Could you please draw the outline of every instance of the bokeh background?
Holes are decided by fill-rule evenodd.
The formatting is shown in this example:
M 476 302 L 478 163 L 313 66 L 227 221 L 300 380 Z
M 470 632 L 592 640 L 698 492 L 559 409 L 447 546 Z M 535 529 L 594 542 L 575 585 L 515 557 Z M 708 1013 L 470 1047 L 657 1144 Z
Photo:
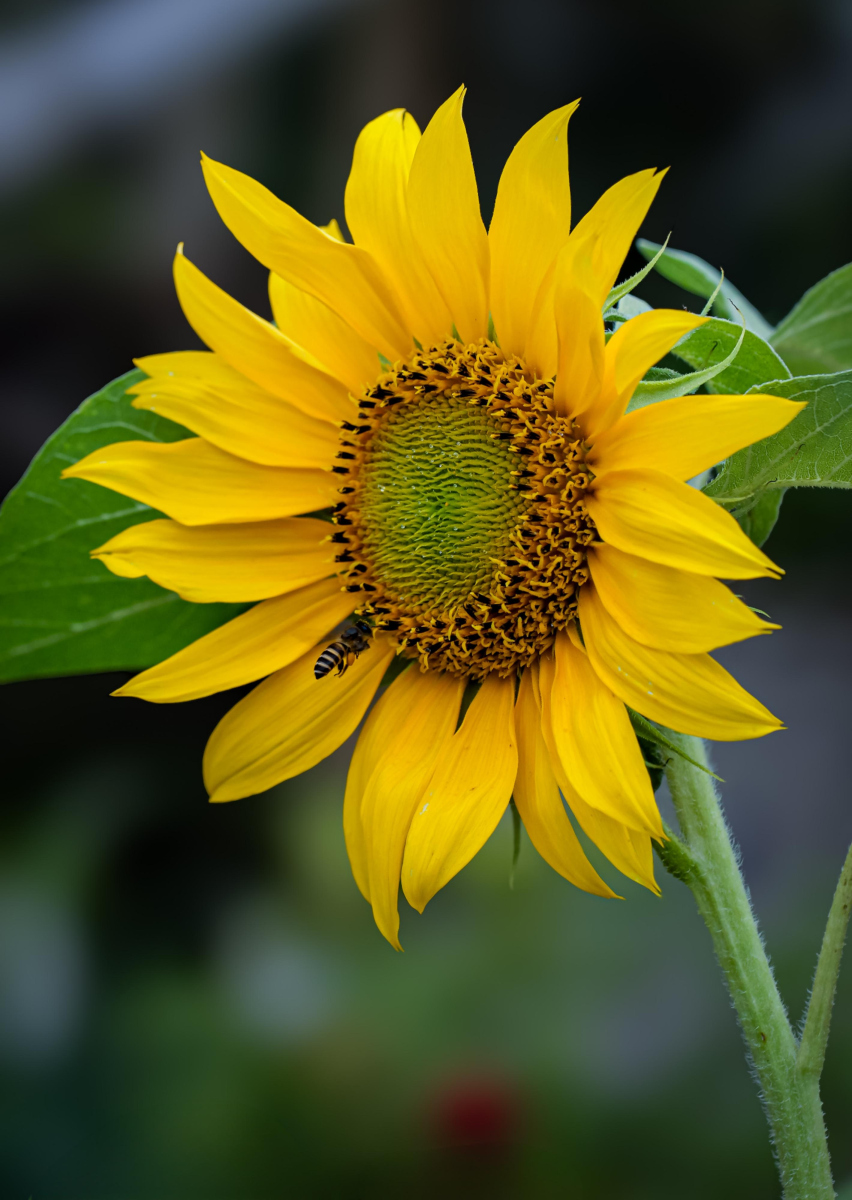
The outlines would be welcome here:
M 308 775 L 241 803 L 209 808 L 199 776 L 204 739 L 232 697 L 166 708 L 110 699 L 117 675 L 5 685 L 0 694 L 4 770 L 0 846 L 0 1194 L 23 1200 L 266 1200 L 279 1197 L 479 1196 L 627 1200 L 778 1196 L 762 1115 L 706 933 L 683 886 L 665 877 L 660 900 L 622 881 L 623 903 L 579 894 L 541 863 L 525 838 L 511 890 L 511 829 L 501 825 L 484 852 L 418 916 L 403 913 L 404 955 L 395 955 L 379 936 L 348 872 L 339 815 L 350 745 Z M 381 111 L 404 104 L 422 123 L 461 81 L 470 87 L 465 110 L 485 213 L 490 212 L 501 164 L 520 133 L 548 110 L 583 95 L 569 135 L 577 212 L 620 176 L 650 165 L 673 165 L 643 232 L 718 263 L 769 319 L 780 319 L 807 286 L 852 257 L 852 4 L 847 0 L 717 0 L 713 5 L 587 0 L 7 0 L 0 12 L 0 470 L 5 493 L 43 441 L 85 396 L 129 367 L 131 356 L 196 345 L 173 296 L 169 264 L 177 241 L 214 280 L 266 315 L 266 275 L 219 224 L 197 166 L 200 149 L 255 176 L 318 223 L 339 217 L 352 146 L 361 125 Z M 782 582 L 750 587 L 749 597 L 783 623 L 783 632 L 721 655 L 789 727 L 768 740 L 716 748 L 726 802 L 770 951 L 793 1015 L 801 1013 L 825 916 L 852 828 L 848 762 L 852 647 L 849 495 L 790 493 L 769 549 L 789 570 Z M 852 1180 L 852 962 L 840 984 L 823 1090 L 839 1181 Z M 642 291 L 655 304 L 687 298 L 659 280 Z

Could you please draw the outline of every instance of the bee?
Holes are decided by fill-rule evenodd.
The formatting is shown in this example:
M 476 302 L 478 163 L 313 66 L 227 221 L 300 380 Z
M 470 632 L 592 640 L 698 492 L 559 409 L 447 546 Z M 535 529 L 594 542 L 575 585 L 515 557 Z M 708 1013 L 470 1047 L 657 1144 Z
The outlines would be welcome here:
M 343 630 L 339 639 L 328 646 L 318 658 L 314 670 L 315 677 L 318 681 L 335 669 L 338 676 L 342 676 L 348 668 L 368 646 L 372 635 L 371 625 L 363 620 L 358 620 L 355 624 Z

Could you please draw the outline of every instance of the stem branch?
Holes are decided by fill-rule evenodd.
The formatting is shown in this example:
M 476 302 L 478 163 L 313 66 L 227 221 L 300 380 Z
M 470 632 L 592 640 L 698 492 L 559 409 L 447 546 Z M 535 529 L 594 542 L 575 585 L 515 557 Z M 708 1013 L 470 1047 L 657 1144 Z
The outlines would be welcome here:
M 835 892 L 824 935 L 815 973 L 812 990 L 798 1052 L 798 1065 L 800 1073 L 818 1080 L 822 1071 L 832 1009 L 843 949 L 852 906 L 852 846 L 850 846 Z

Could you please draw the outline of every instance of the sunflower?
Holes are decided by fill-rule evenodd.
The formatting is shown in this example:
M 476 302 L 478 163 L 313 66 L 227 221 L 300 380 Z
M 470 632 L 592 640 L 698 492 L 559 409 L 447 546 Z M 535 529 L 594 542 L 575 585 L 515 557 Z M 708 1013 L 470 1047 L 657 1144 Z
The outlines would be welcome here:
M 354 875 L 383 935 L 398 948 L 398 890 L 418 911 L 482 848 L 513 798 L 533 844 L 558 873 L 587 892 L 615 895 L 587 859 L 568 813 L 621 873 L 655 890 L 650 842 L 665 835 L 629 710 L 677 731 L 724 740 L 758 737 L 781 726 L 707 652 L 774 629 L 718 581 L 781 574 L 723 509 L 685 482 L 745 445 L 779 431 L 802 406 L 770 395 L 695 395 L 626 412 L 637 382 L 703 317 L 680 311 L 647 311 L 606 333 L 604 304 L 664 173 L 644 170 L 615 183 L 571 231 L 567 126 L 576 103 L 545 116 L 516 145 L 502 173 L 490 228 L 484 228 L 458 90 L 435 114 L 422 136 L 410 114 L 396 109 L 369 123 L 358 138 L 344 201 L 350 244 L 335 224 L 318 228 L 249 177 L 204 156 L 205 180 L 220 216 L 240 242 L 268 269 L 272 322 L 259 318 L 214 285 L 178 249 L 174 277 L 183 312 L 208 349 L 142 357 L 133 404 L 179 422 L 197 436 L 164 445 L 133 441 L 107 445 L 63 472 L 121 492 L 168 515 L 129 528 L 92 553 L 117 575 L 148 577 L 192 602 L 260 602 L 119 689 L 118 694 L 167 704 L 262 680 L 217 724 L 206 749 L 203 775 L 213 802 L 258 793 L 315 765 L 354 733 L 383 682 L 393 678 L 367 716 L 351 761 L 344 802 L 345 838 Z

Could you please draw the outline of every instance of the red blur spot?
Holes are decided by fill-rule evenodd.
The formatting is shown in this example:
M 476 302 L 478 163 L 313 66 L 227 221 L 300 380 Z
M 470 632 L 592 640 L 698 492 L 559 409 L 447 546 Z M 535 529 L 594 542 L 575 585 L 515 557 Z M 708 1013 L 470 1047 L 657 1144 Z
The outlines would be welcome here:
M 436 1092 L 432 1105 L 432 1126 L 436 1140 L 440 1146 L 498 1151 L 507 1149 L 517 1143 L 520 1123 L 520 1105 L 517 1091 L 499 1079 L 470 1077 L 447 1082 Z

